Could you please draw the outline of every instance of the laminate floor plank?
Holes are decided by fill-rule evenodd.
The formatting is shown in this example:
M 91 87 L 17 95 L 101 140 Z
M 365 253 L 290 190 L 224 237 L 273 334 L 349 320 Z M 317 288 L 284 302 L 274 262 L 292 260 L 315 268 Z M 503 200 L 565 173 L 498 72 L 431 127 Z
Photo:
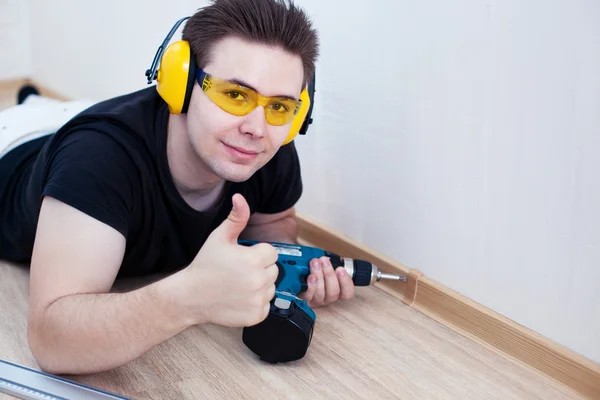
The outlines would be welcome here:
M 17 98 L 17 94 L 19 89 L 26 81 L 23 79 L 13 79 L 15 80 L 4 81 L 0 81 L 0 110 L 11 106 L 16 104 Z
M 65 376 L 79 382 L 137 399 L 328 399 L 535 399 L 582 399 L 577 394 L 540 374 L 476 343 L 403 304 L 396 298 L 375 287 L 357 288 L 357 295 L 353 300 L 318 309 L 314 335 L 307 356 L 298 362 L 272 365 L 261 362 L 242 343 L 242 329 L 230 329 L 214 325 L 205 325 L 193 327 L 152 349 L 137 360 L 108 372 L 83 376 Z M 0 262 L 0 358 L 34 368 L 38 367 L 28 348 L 26 330 L 28 283 L 28 271 L 26 267 Z M 114 291 L 132 290 L 149 282 L 124 282 L 115 286 Z

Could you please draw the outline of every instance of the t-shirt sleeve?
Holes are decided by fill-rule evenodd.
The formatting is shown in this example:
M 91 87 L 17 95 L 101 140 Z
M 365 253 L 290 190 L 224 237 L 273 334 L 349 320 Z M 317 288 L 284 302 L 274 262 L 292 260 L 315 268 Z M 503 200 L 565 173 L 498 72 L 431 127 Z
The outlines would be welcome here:
M 293 207 L 300 198 L 302 194 L 303 188 L 300 163 L 294 141 L 280 148 L 278 152 L 265 167 L 261 178 L 262 194 L 261 199 L 255 211 L 268 214 L 281 212 Z
M 123 147 L 110 136 L 94 131 L 78 131 L 67 135 L 56 143 L 46 163 L 46 171 L 45 178 L 42 182 L 42 196 L 51 196 L 114 228 L 126 237 L 128 233 L 129 217 L 132 209 L 133 197 L 132 181 L 133 169 L 133 162 Z

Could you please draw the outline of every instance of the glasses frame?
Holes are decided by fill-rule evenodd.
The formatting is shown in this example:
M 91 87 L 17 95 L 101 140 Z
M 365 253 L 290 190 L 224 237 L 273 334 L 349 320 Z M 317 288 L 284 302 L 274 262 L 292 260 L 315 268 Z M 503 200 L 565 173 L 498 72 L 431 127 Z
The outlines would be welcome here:
M 253 92 L 257 99 L 256 104 L 249 108 L 245 113 L 237 114 L 224 109 L 222 106 L 216 103 L 211 99 L 218 107 L 233 115 L 240 116 L 247 115 L 259 106 L 263 106 L 265 109 L 265 118 L 270 125 L 284 125 L 293 121 L 301 108 L 302 104 L 302 99 L 291 99 L 287 97 L 276 96 L 270 97 L 264 96 L 253 89 L 235 82 L 220 78 L 217 77 L 204 71 L 200 68 L 196 68 L 196 80 L 201 89 L 205 92 L 210 88 L 212 79 L 228 83 L 234 86 L 239 87 L 241 91 L 248 91 Z M 296 104 L 291 118 L 282 124 L 273 124 L 268 122 L 270 118 L 266 106 L 273 101 L 277 101 L 278 100 L 287 102 L 292 101 Z

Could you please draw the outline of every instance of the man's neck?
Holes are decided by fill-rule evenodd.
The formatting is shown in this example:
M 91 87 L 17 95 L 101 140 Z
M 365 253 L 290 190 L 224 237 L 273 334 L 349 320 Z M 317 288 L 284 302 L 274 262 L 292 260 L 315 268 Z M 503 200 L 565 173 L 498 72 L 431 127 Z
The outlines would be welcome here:
M 220 199 L 225 181 L 213 173 L 198 157 L 192 149 L 187 133 L 184 116 L 170 114 L 169 119 L 167 141 L 166 147 L 168 163 L 176 188 L 185 201 L 193 208 L 200 211 L 210 208 Z

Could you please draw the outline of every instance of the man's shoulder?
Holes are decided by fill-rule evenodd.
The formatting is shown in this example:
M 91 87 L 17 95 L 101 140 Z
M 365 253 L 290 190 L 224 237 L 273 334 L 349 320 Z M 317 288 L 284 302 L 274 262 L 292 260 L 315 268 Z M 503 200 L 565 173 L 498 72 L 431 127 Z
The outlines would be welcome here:
M 139 130 L 148 119 L 161 112 L 166 113 L 168 110 L 166 103 L 161 99 L 154 87 L 147 88 L 111 98 L 98 102 L 84 110 L 68 122 L 65 127 L 71 127 L 78 124 L 86 122 L 94 122 L 121 123 Z
M 160 162 L 159 157 L 163 144 L 157 140 L 163 128 L 162 122 L 152 121 L 157 117 L 156 110 L 160 107 L 150 89 L 110 99 L 93 105 L 64 124 L 46 143 L 37 158 L 35 169 L 43 195 L 51 196 L 111 226 L 125 235 L 136 230 L 130 219 L 133 211 L 144 195 L 144 185 L 154 185 L 158 178 L 154 177 Z
M 168 109 L 166 105 L 158 95 L 153 87 L 104 100 L 94 104 L 77 114 L 58 129 L 51 141 L 50 147 L 59 146 L 66 142 L 73 141 L 91 146 L 103 143 L 107 145 L 131 147 L 137 147 L 146 150 L 156 143 L 156 137 L 166 132 L 168 121 Z
M 142 109 L 150 107 L 156 107 L 157 103 L 161 101 L 161 99 L 154 86 L 115 96 L 98 102 L 85 110 L 81 115 L 104 114 L 113 114 L 132 109 Z

